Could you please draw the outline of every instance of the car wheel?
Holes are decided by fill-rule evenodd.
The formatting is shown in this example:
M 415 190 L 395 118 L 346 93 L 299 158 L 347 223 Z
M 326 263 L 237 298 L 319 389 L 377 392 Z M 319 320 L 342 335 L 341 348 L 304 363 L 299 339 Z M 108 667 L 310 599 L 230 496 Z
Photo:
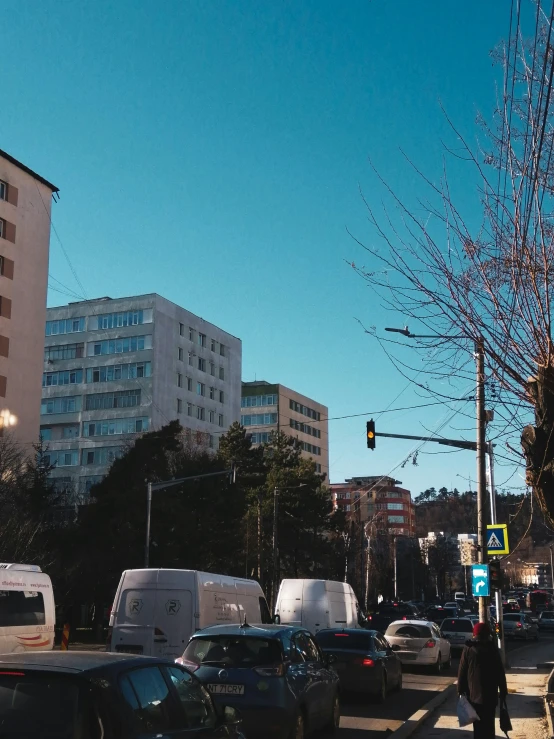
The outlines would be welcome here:
M 303 714 L 299 711 L 296 716 L 290 733 L 289 735 L 289 739 L 304 739 L 305 735 L 305 723 Z
M 379 692 L 375 696 L 376 701 L 380 704 L 385 703 L 387 695 L 387 679 L 385 671 L 383 670 L 381 678 L 381 682 Z
M 324 728 L 324 733 L 328 735 L 334 735 L 338 731 L 340 722 L 341 711 L 340 706 L 340 702 L 338 694 L 335 694 L 333 701 L 333 708 L 330 720 L 328 722 Z
M 442 657 L 441 653 L 439 653 L 437 661 L 434 667 L 434 672 L 439 675 L 442 671 Z

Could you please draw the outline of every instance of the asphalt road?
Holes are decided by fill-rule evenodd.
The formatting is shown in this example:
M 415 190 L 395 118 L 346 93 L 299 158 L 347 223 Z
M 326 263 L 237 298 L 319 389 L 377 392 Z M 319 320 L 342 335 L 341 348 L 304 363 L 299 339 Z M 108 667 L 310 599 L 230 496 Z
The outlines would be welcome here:
M 337 739 L 383 739 L 392 731 L 396 729 L 415 712 L 422 707 L 443 689 L 456 680 L 459 660 L 457 656 L 452 662 L 452 668 L 438 676 L 425 669 L 408 666 L 404 666 L 402 691 L 389 694 L 384 705 L 377 705 L 365 697 L 343 696 L 341 723 Z M 507 644 L 507 652 L 518 651 L 518 656 L 523 656 L 526 651 L 536 650 L 536 643 L 531 641 L 527 642 L 512 641 Z M 541 635 L 541 642 L 548 642 L 550 647 L 554 646 L 554 635 L 545 636 Z

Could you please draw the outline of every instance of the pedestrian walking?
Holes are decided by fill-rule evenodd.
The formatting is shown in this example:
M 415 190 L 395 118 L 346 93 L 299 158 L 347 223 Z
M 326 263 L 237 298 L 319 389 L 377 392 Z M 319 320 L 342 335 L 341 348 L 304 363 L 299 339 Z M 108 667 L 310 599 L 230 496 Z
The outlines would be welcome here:
M 474 708 L 480 720 L 474 723 L 474 739 L 495 739 L 495 717 L 499 696 L 501 703 L 505 700 L 507 693 L 506 677 L 499 651 L 492 638 L 491 628 L 485 623 L 477 623 L 473 630 L 473 639 L 466 642 L 461 658 L 458 673 L 458 694 L 466 696 Z

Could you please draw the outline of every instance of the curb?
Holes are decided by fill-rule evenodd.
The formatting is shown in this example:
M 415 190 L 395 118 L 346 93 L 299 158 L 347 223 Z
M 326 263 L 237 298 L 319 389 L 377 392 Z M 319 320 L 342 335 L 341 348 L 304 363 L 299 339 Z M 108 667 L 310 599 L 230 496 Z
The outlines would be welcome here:
M 553 708 L 554 693 L 552 692 L 554 687 L 554 668 L 551 672 L 547 681 L 546 693 L 544 697 L 544 705 L 548 728 L 548 735 L 550 739 L 554 739 L 554 718 L 553 714 L 554 706 Z
M 420 709 L 410 716 L 400 727 L 389 734 L 389 739 L 405 739 L 413 734 L 427 718 L 456 691 L 457 682 L 454 682 L 446 687 Z

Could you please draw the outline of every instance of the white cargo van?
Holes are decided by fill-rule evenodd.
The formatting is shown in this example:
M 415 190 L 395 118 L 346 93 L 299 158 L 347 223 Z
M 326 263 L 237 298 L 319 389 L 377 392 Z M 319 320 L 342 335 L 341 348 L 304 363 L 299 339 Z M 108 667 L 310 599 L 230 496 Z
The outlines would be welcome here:
M 271 623 L 270 613 L 262 589 L 256 581 L 190 570 L 166 569 L 136 569 L 123 572 L 115 597 L 110 619 L 111 634 L 110 641 L 110 651 L 134 653 L 162 657 L 176 658 L 182 655 L 191 635 L 197 630 L 211 625 L 244 623 L 245 619 L 250 624 Z
M 2 563 L 0 567 L 0 654 L 30 651 L 43 651 L 53 649 L 54 642 L 55 608 L 52 584 L 49 576 L 41 571 L 40 567 L 36 565 Z
M 358 603 L 352 587 L 348 584 L 343 582 L 306 579 L 284 579 L 281 583 L 277 599 L 275 612 L 282 624 L 303 626 L 313 633 L 326 628 L 358 628 Z

